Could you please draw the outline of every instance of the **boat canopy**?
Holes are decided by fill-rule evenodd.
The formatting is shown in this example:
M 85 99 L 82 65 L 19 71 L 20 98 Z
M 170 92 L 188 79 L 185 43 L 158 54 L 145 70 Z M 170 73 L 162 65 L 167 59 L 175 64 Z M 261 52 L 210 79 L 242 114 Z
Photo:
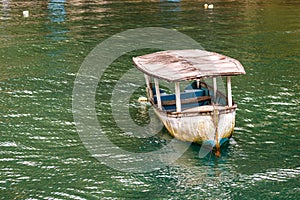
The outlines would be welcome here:
M 141 56 L 133 58 L 133 61 L 138 69 L 144 73 L 150 76 L 172 82 L 175 82 L 187 80 L 193 80 L 205 77 L 228 76 L 244 74 L 246 73 L 243 67 L 239 61 L 235 59 L 213 52 L 203 50 L 195 49 L 189 50 L 172 50 L 162 51 Z

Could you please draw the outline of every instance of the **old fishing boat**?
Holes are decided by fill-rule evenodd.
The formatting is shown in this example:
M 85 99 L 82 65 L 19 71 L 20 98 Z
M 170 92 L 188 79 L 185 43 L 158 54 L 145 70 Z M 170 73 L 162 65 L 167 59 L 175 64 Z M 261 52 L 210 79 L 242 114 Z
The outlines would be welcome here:
M 232 100 L 231 83 L 231 76 L 245 74 L 244 69 L 240 62 L 232 58 L 213 52 L 203 51 L 205 50 L 192 49 L 194 50 L 171 50 L 158 52 L 133 58 L 133 61 L 137 68 L 144 73 L 147 89 L 147 95 L 149 100 L 153 106 L 156 114 L 162 122 L 171 135 L 180 140 L 191 142 L 209 144 L 217 149 L 227 140 L 231 137 L 234 129 L 237 104 Z M 160 81 L 174 82 L 174 93 L 169 92 L 160 86 Z M 217 82 L 217 77 L 222 77 L 225 76 L 227 85 L 225 92 L 219 90 Z M 188 82 L 183 90 L 181 88 L 182 82 Z M 211 84 L 207 84 L 209 79 Z

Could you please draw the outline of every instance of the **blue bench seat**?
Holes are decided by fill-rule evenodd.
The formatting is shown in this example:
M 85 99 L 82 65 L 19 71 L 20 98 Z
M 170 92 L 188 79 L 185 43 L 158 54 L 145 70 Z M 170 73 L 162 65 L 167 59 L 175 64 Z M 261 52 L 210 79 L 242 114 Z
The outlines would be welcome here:
M 186 90 L 180 94 L 181 102 L 181 108 L 184 109 L 206 105 L 210 105 L 210 99 L 209 94 L 207 89 L 201 88 L 203 89 Z M 176 109 L 176 95 L 174 94 L 167 94 L 163 92 L 161 94 L 161 98 L 163 109 L 169 111 L 175 111 Z M 157 104 L 157 98 L 155 94 L 154 99 L 154 103 Z

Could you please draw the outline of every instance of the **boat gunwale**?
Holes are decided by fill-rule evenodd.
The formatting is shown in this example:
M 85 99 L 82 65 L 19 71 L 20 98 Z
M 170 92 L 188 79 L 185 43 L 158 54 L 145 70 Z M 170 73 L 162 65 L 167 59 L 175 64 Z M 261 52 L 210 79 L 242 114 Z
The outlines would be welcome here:
M 237 104 L 234 103 L 231 107 L 227 106 L 215 105 L 208 105 L 208 106 L 213 108 L 211 109 L 195 111 L 189 111 L 185 110 L 180 112 L 174 111 L 168 111 L 159 109 L 157 105 L 152 102 L 151 103 L 155 110 L 159 111 L 158 112 L 168 116 L 168 117 L 172 117 L 176 118 L 180 117 L 184 117 L 203 116 L 213 116 L 215 112 L 215 110 L 218 110 L 219 114 L 225 114 L 234 112 L 237 108 Z M 200 105 L 199 107 L 201 107 Z

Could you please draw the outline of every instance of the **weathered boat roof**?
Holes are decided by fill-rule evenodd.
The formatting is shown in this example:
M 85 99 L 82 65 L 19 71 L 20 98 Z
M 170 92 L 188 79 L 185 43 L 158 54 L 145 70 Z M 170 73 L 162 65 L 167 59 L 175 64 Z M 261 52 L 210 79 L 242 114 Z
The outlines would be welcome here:
M 138 69 L 147 75 L 173 82 L 181 81 L 186 80 L 191 80 L 203 77 L 226 76 L 245 74 L 244 68 L 239 61 L 230 57 L 213 52 L 205 51 L 203 50 L 193 49 L 191 50 L 172 50 L 162 51 L 141 56 L 133 58 L 133 61 Z

